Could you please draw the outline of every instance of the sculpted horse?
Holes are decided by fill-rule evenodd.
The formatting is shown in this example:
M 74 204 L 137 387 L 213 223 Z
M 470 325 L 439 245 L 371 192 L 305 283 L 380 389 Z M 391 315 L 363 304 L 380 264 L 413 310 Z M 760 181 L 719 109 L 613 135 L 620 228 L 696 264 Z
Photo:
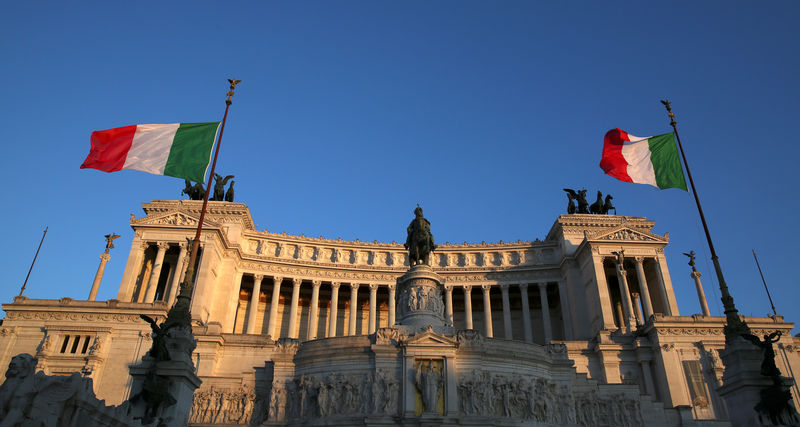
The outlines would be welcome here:
M 414 212 L 415 216 L 407 228 L 407 239 L 404 246 L 409 252 L 409 263 L 411 266 L 422 263 L 427 265 L 430 253 L 436 249 L 430 229 L 430 222 L 423 217 L 422 209 L 418 205 Z
M 602 214 L 606 214 L 613 209 L 614 211 L 615 216 L 616 214 L 616 208 L 612 205 L 611 200 L 614 198 L 610 195 L 606 195 L 605 201 L 602 208 Z
M 589 204 L 586 199 L 586 195 L 587 189 L 582 189 L 577 192 L 577 213 L 582 214 L 588 214 L 589 210 L 588 208 Z
M 591 214 L 603 214 L 603 206 L 604 206 L 603 202 L 602 193 L 601 191 L 597 191 L 597 197 L 596 201 L 589 206 L 589 210 Z

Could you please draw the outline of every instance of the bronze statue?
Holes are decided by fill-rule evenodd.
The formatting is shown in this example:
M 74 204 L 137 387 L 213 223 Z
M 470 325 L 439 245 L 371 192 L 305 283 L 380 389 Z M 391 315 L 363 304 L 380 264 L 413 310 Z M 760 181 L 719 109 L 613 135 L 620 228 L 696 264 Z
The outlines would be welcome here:
M 105 235 L 106 243 L 105 253 L 108 253 L 110 249 L 114 248 L 113 242 L 112 241 L 122 236 L 113 233 L 111 234 Z
M 590 213 L 595 214 L 602 214 L 604 204 L 603 202 L 602 193 L 601 191 L 597 191 L 597 197 L 596 201 L 589 206 L 589 209 Z
M 409 252 L 409 263 L 411 266 L 422 263 L 427 265 L 430 253 L 436 249 L 432 235 L 430 231 L 430 223 L 423 215 L 422 209 L 418 204 L 414 211 L 415 217 L 407 228 L 407 239 L 404 246 Z
M 589 204 L 586 199 L 586 195 L 587 189 L 583 189 L 578 191 L 577 192 L 577 213 L 582 214 L 588 214 L 589 212 L 588 208 Z
M 221 175 L 217 174 L 214 174 L 215 183 L 214 186 L 213 198 L 210 200 L 217 201 L 224 201 L 225 193 L 225 186 L 229 180 L 235 176 L 233 175 L 228 175 L 223 179 Z
M 614 211 L 615 216 L 616 214 L 616 209 L 611 202 L 613 198 L 610 194 L 606 195 L 604 204 L 602 208 L 601 214 L 607 214 L 613 209 Z
M 180 194 L 185 194 L 189 196 L 190 200 L 203 200 L 205 196 L 205 189 L 201 183 L 197 182 L 193 186 L 189 180 L 185 180 L 185 187 Z
M 693 252 L 693 250 L 688 253 L 684 253 L 682 254 L 690 258 L 688 265 L 692 267 L 692 271 L 696 271 L 695 264 L 695 259 L 696 255 L 694 250 Z
M 783 333 L 779 330 L 769 334 L 764 334 L 764 338 L 762 342 L 757 336 L 750 334 L 741 334 L 742 337 L 762 349 L 763 353 L 763 359 L 761 367 L 761 375 L 775 378 L 779 378 L 781 374 L 775 363 L 775 353 L 773 349 L 772 344 L 780 340 Z
M 234 188 L 233 188 L 235 181 L 231 181 L 230 185 L 224 197 L 224 201 L 229 202 L 234 202 Z
M 578 196 L 576 192 L 572 189 L 570 189 L 564 188 L 563 191 L 567 192 L 568 200 L 567 214 L 572 214 L 576 213 L 577 209 L 576 210 L 575 200 L 576 200 Z
M 165 339 L 166 332 L 169 327 L 162 324 L 161 326 L 157 325 L 156 321 L 147 315 L 140 314 L 141 318 L 150 324 L 152 331 L 152 346 L 148 353 L 150 356 L 158 361 L 162 361 L 171 360 L 167 349 Z

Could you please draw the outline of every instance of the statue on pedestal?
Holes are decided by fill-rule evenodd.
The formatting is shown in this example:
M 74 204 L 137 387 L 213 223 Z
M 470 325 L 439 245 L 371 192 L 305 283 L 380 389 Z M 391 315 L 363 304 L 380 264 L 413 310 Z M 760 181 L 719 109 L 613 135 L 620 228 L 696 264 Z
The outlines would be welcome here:
M 431 252 L 436 249 L 432 235 L 430 231 L 430 223 L 423 215 L 422 209 L 418 204 L 414 211 L 415 217 L 407 228 L 407 239 L 404 246 L 409 252 L 409 264 L 412 266 L 418 264 L 427 264 Z
M 113 242 L 112 241 L 122 236 L 113 233 L 104 236 L 106 240 L 106 244 L 105 253 L 108 253 L 110 249 L 114 248 Z

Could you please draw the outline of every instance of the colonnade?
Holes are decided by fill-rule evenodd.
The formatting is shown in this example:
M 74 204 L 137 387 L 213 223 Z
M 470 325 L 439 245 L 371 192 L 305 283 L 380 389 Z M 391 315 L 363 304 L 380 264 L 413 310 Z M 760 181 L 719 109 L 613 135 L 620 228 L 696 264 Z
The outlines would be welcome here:
M 138 252 L 134 254 L 135 269 L 126 278 L 131 300 L 135 302 L 151 303 L 157 300 L 165 301 L 169 306 L 173 304 L 177 295 L 179 285 L 185 273 L 188 262 L 187 242 L 176 243 L 160 241 L 158 242 L 142 242 L 138 247 Z M 166 252 L 172 248 L 178 248 L 177 256 L 169 269 L 169 277 L 164 289 L 157 295 L 159 280 L 164 269 Z M 146 257 L 146 251 L 153 246 L 157 249 L 154 258 Z
M 629 286 L 628 273 L 623 264 L 616 260 L 615 265 L 619 290 L 620 300 L 613 309 L 620 327 L 628 331 L 634 330 L 636 326 L 641 325 L 654 313 L 651 290 L 644 269 L 644 263 L 647 258 L 640 256 L 624 258 L 633 259 L 636 277 L 640 292 L 633 292 Z M 656 279 L 655 290 L 660 301 L 663 314 L 672 315 L 668 294 L 665 284 L 661 263 L 658 257 L 651 258 L 655 263 L 656 271 L 654 275 Z M 601 258 L 602 263 L 606 258 Z
M 240 283 L 240 295 L 250 295 L 240 299 L 240 303 L 247 306 L 245 311 L 242 306 L 231 308 L 237 311 L 233 325 L 228 326 L 231 332 L 269 335 L 274 338 L 285 337 L 307 340 L 345 335 L 373 334 L 379 326 L 379 305 L 387 304 L 380 323 L 388 326 L 396 324 L 396 284 L 324 282 L 327 301 L 320 302 L 320 290 L 324 283 L 318 279 L 286 278 L 278 276 L 266 277 L 260 274 L 248 275 L 254 281 L 252 290 Z M 483 303 L 482 334 L 487 337 L 494 337 L 493 307 L 491 293 L 493 288 L 500 289 L 502 296 L 502 308 L 503 338 L 510 340 L 515 339 L 534 342 L 533 326 L 528 292 L 530 288 L 538 290 L 541 306 L 541 323 L 544 343 L 550 342 L 553 338 L 553 328 L 547 289 L 555 283 L 542 282 L 516 284 L 496 283 L 455 285 L 449 284 L 444 285 L 445 318 L 448 325 L 454 326 L 453 292 L 455 288 L 460 288 L 464 296 L 463 316 L 465 329 L 474 329 L 472 302 L 472 288 L 480 287 Z M 513 336 L 511 301 L 509 290 L 513 287 L 518 287 L 521 297 L 522 336 Z M 571 339 L 571 322 L 568 315 L 562 312 L 565 339 Z M 264 314 L 261 318 L 257 315 L 261 294 L 272 296 L 263 307 Z M 339 294 L 342 289 L 348 292 L 345 296 L 344 310 L 340 310 Z M 285 297 L 281 302 L 281 291 L 291 285 L 291 300 Z M 359 290 L 365 287 L 370 291 L 365 301 L 360 301 Z M 288 303 L 288 328 L 284 330 L 285 308 L 279 306 Z M 559 290 L 561 307 L 566 306 L 564 289 Z M 272 288 L 262 292 L 264 282 L 272 281 Z M 301 287 L 305 287 L 305 299 L 308 303 L 301 303 Z M 367 310 L 366 328 L 358 322 L 365 320 L 362 313 Z M 347 317 L 346 323 L 339 323 L 340 313 Z M 320 319 L 320 309 L 327 311 L 326 317 Z M 310 284 L 311 290 L 310 301 L 307 288 Z M 301 324 L 306 328 L 301 337 Z M 361 317 L 358 311 L 360 306 L 362 311 Z M 320 332 L 320 322 L 324 328 Z

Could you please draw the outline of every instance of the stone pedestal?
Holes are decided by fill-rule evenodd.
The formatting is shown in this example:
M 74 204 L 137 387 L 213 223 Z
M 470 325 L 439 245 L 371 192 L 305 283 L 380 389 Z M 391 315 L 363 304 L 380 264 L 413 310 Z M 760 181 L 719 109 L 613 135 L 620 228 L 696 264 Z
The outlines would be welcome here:
M 454 334 L 453 326 L 448 326 L 444 314 L 444 305 L 442 297 L 444 278 L 435 273 L 429 265 L 419 264 L 412 267 L 402 276 L 397 281 L 399 294 L 397 299 L 398 317 L 398 327 L 402 333 L 412 334 L 427 330 L 428 326 L 432 327 L 435 332 L 442 334 Z
M 145 383 L 148 379 L 148 375 L 158 377 L 168 393 L 176 402 L 169 406 L 162 404 L 156 416 L 168 425 L 187 425 L 195 391 L 203 382 L 195 375 L 193 366 L 183 361 L 156 361 L 146 356 L 141 364 L 130 366 L 130 374 L 132 378 L 131 395 L 131 412 L 136 418 L 144 416 L 147 408 L 146 398 L 135 398 L 141 396 Z
M 196 341 L 187 320 L 188 315 L 187 304 L 188 298 L 179 297 L 179 301 L 171 311 L 166 321 L 157 328 L 154 326 L 153 345 L 141 363 L 129 366 L 132 382 L 129 402 L 132 416 L 142 419 L 142 425 L 187 425 L 193 401 L 194 393 L 202 382 L 195 372 L 195 367 L 192 361 L 192 353 L 196 346 Z
M 725 400 L 732 426 L 762 426 L 785 425 L 799 425 L 796 411 L 791 407 L 777 415 L 777 419 L 771 419 L 764 411 L 760 411 L 756 408 L 762 401 L 762 394 L 774 386 L 773 378 L 761 375 L 761 365 L 764 357 L 761 349 L 740 337 L 729 337 L 724 350 L 720 351 L 720 356 L 725 366 L 722 381 L 723 385 L 717 391 Z M 781 377 L 782 384 L 776 388 L 788 390 L 791 385 L 790 378 Z M 776 399 L 766 399 L 771 402 Z

